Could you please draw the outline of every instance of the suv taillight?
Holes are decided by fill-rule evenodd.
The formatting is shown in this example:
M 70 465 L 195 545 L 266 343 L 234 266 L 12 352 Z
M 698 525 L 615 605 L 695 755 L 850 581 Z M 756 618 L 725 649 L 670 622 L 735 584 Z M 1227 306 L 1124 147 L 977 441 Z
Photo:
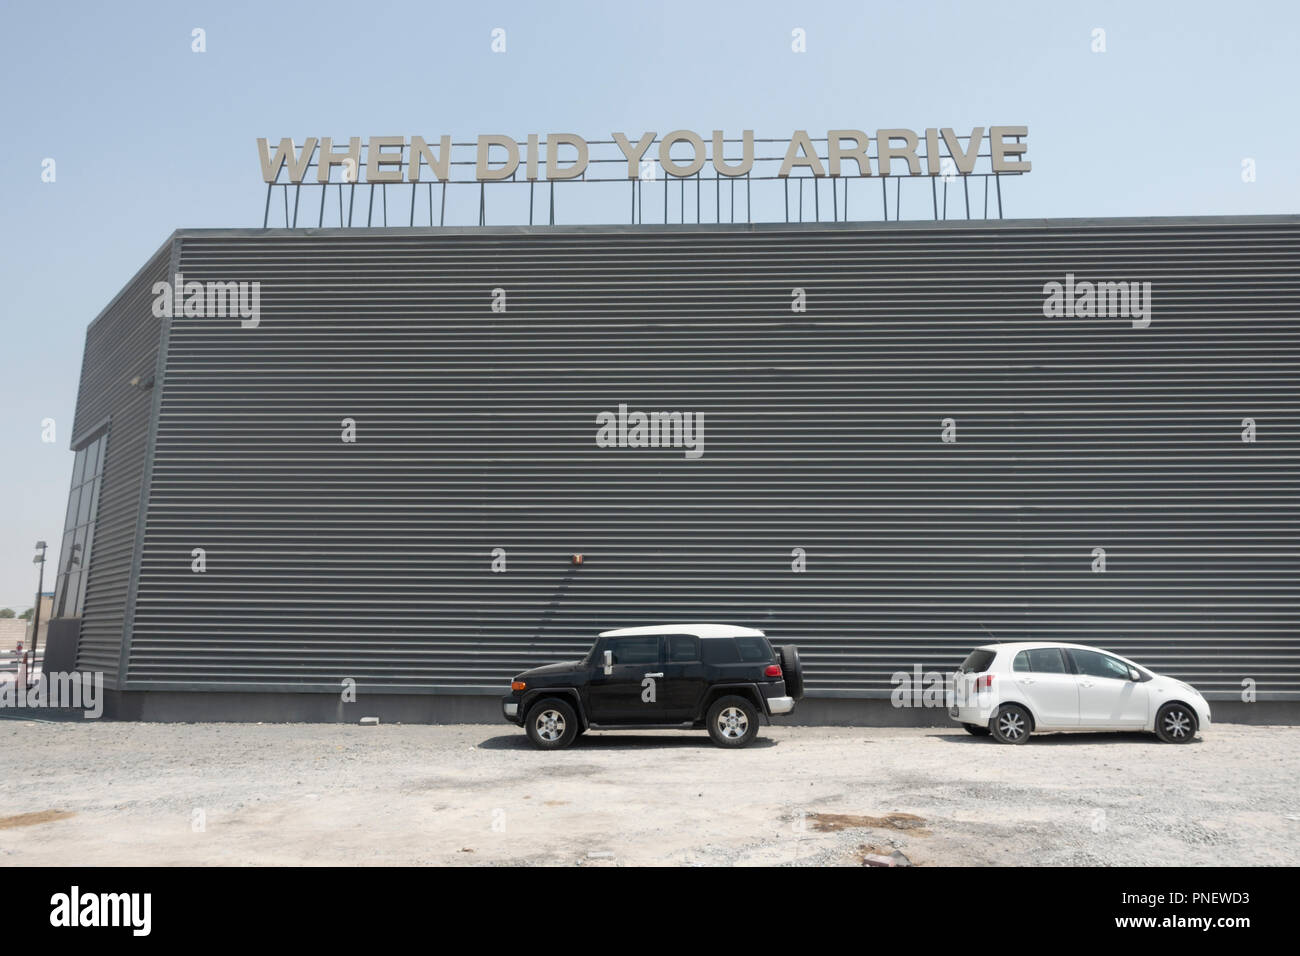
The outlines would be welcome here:
M 771 678 L 782 677 L 783 673 L 781 667 L 777 664 L 770 664 L 765 668 L 764 675 Z

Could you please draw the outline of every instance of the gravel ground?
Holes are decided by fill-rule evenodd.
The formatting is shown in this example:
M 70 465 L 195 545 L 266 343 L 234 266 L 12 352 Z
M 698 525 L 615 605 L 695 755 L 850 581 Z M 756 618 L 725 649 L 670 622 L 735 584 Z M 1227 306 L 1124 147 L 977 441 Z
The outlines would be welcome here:
M 771 727 L 742 752 L 716 749 L 703 733 L 589 734 L 565 752 L 538 753 L 509 725 L 399 726 L 91 723 L 0 722 L 0 864 L 255 864 L 860 865 L 862 853 L 900 850 L 916 865 L 1300 865 L 1300 728 L 1221 725 L 1189 746 L 1162 745 L 1143 735 L 1051 735 L 1011 748 L 944 729 Z

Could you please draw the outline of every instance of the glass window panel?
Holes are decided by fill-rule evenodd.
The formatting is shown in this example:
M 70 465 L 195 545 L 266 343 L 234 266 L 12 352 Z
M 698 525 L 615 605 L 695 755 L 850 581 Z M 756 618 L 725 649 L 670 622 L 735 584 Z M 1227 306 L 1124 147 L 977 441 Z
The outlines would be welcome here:
M 75 534 L 73 530 L 69 530 L 64 534 L 59 555 L 59 566 L 58 570 L 61 575 L 66 573 L 68 569 L 68 561 L 69 557 L 72 553 L 72 549 L 75 541 Z
M 70 491 L 67 511 L 65 515 L 65 530 L 69 530 L 75 526 L 79 500 L 80 487 L 74 486 Z
M 86 456 L 84 448 L 75 452 L 74 463 L 74 468 L 72 476 L 71 485 L 75 487 L 83 481 Z
M 77 524 L 82 525 L 89 521 L 91 508 L 94 496 L 94 482 L 82 486 L 78 505 L 77 516 Z
M 86 571 L 81 572 L 78 590 L 75 597 L 74 616 L 80 617 L 83 612 L 85 601 L 85 596 L 89 573 L 89 569 L 84 570 Z
M 70 565 L 66 565 L 71 571 L 85 566 L 85 547 L 87 535 L 87 527 L 83 525 L 77 528 L 75 532 L 72 554 L 73 556 Z
M 88 445 L 85 450 L 86 454 L 86 458 L 85 467 L 83 473 L 83 480 L 88 480 L 98 473 L 98 465 L 100 445 L 98 439 Z

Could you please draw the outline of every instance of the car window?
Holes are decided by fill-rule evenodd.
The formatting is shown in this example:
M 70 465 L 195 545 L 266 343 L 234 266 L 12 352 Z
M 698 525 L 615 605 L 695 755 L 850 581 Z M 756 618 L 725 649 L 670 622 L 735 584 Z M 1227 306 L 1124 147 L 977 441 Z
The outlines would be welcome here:
M 995 657 L 995 652 L 987 650 L 975 650 L 968 655 L 960 666 L 959 671 L 964 673 L 977 674 L 988 670 Z
M 731 664 L 740 662 L 740 653 L 734 640 L 730 639 L 707 639 L 702 641 L 703 662 L 710 664 Z
M 613 655 L 613 663 L 626 665 L 657 664 L 659 660 L 659 640 L 656 635 L 615 638 L 611 640 L 609 647 Z
M 672 635 L 667 638 L 667 659 L 671 662 L 691 662 L 700 660 L 700 654 L 699 639 L 693 636 L 685 635 Z
M 737 637 L 735 641 L 741 660 L 745 662 L 774 662 L 774 654 L 766 639 L 762 637 Z
M 1059 648 L 1036 648 L 1024 652 L 1028 657 L 1028 669 L 1034 672 L 1043 673 L 1058 673 L 1063 674 L 1068 673 L 1063 656 Z
M 1099 652 L 1072 649 L 1071 653 L 1080 674 L 1086 676 L 1126 680 L 1129 678 L 1129 669 L 1127 665 L 1115 658 Z
M 1021 651 L 1014 656 L 1012 671 L 1026 672 L 1032 670 L 1030 664 L 1028 651 Z

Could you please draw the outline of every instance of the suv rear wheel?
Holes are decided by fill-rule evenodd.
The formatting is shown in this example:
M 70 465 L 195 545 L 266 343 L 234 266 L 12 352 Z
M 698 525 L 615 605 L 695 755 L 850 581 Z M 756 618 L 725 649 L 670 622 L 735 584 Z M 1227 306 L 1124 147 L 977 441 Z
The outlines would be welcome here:
M 706 719 L 706 724 L 710 737 L 716 745 L 727 748 L 737 748 L 746 746 L 757 736 L 759 721 L 758 711 L 754 704 L 746 698 L 734 695 L 721 697 L 710 706 Z
M 529 709 L 525 722 L 525 728 L 530 741 L 540 749 L 555 750 L 569 746 L 578 736 L 578 721 L 577 716 L 571 704 L 561 698 L 550 698 L 539 701 Z

